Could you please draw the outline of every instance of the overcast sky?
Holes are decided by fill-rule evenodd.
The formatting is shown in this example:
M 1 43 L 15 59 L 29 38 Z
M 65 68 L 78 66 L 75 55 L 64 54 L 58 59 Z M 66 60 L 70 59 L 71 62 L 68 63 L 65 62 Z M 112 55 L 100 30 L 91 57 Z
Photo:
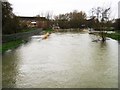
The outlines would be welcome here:
M 13 10 L 13 11 L 16 15 L 23 16 L 34 16 L 39 14 L 40 16 L 43 13 L 44 16 L 47 12 L 49 12 L 53 15 L 56 15 L 69 12 L 74 11 L 72 10 L 85 11 L 89 17 L 90 10 L 91 8 L 99 6 L 104 7 L 111 7 L 111 13 L 112 11 L 111 17 L 113 18 L 117 18 L 118 16 L 118 3 L 120 0 L 7 0 L 12 4 Z

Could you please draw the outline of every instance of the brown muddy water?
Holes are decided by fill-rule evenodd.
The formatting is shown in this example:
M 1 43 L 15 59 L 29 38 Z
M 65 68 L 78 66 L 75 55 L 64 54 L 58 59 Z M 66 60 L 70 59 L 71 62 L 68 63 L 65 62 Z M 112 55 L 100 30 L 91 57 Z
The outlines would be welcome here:
M 2 77 L 2 83 L 3 88 L 9 88 L 7 87 L 16 88 L 117 88 L 118 86 L 118 43 L 116 40 L 110 39 L 105 42 L 104 43 L 100 41 L 98 42 L 92 42 L 95 36 L 91 35 L 87 33 L 72 33 L 68 32 L 70 33 L 55 33 L 51 34 L 49 38 L 43 40 L 38 36 L 32 36 L 28 43 L 24 44 L 23 44 L 17 48 L 11 51 L 6 52 L 3 56 L 2 63 L 2 68 L 3 72 Z

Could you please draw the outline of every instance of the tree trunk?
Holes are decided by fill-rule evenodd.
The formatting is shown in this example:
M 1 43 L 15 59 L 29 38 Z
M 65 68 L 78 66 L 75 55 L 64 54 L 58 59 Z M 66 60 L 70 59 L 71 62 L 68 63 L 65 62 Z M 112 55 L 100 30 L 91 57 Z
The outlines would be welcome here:
M 102 40 L 103 42 L 106 41 L 106 37 L 104 32 L 102 32 Z

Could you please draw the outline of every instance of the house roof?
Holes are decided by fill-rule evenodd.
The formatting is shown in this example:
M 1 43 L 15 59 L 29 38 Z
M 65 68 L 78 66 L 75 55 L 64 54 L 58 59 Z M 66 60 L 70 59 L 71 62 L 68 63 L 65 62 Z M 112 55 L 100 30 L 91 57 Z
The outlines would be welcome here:
M 29 17 L 19 16 L 19 19 L 22 20 L 32 20 L 30 21 L 36 20 L 34 21 L 41 20 L 48 20 L 44 17 Z

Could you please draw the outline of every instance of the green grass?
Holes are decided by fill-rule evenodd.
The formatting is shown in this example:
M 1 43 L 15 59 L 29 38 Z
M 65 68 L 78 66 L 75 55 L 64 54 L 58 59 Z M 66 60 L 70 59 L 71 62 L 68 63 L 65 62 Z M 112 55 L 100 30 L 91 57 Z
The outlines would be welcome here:
M 0 54 L 2 51 L 2 45 L 0 45 Z
M 52 31 L 53 33 L 53 29 L 46 29 L 43 31 L 51 33 Z
M 4 43 L 1 45 L 0 46 L 0 53 L 3 53 L 8 50 L 11 49 L 18 47 L 22 42 L 23 44 L 22 40 L 14 40 L 12 41 L 11 41 Z M 29 29 L 24 29 L 20 32 L 18 33 L 27 32 L 31 32 L 37 29 L 35 28 L 31 28 Z M 50 31 L 52 30 L 47 30 Z
M 107 34 L 107 37 L 109 37 L 116 40 L 120 41 L 120 33 L 110 33 L 112 34 Z
M 0 44 L 0 52 L 4 53 L 6 51 L 10 49 L 12 49 L 18 47 L 22 42 L 22 40 L 15 40 L 17 41 L 12 41 L 5 43 L 4 42 L 1 46 Z
M 2 44 L 1 46 L 0 44 L 0 53 L 3 53 L 8 50 L 11 49 L 18 47 L 22 42 L 23 44 L 22 40 L 13 40 L 15 41 L 10 41 Z M 21 30 L 21 32 L 19 33 L 26 32 L 30 32 L 36 30 L 36 28 L 31 28 L 29 29 L 25 29 Z M 48 32 L 51 32 L 53 30 L 50 29 L 48 29 L 44 31 Z

